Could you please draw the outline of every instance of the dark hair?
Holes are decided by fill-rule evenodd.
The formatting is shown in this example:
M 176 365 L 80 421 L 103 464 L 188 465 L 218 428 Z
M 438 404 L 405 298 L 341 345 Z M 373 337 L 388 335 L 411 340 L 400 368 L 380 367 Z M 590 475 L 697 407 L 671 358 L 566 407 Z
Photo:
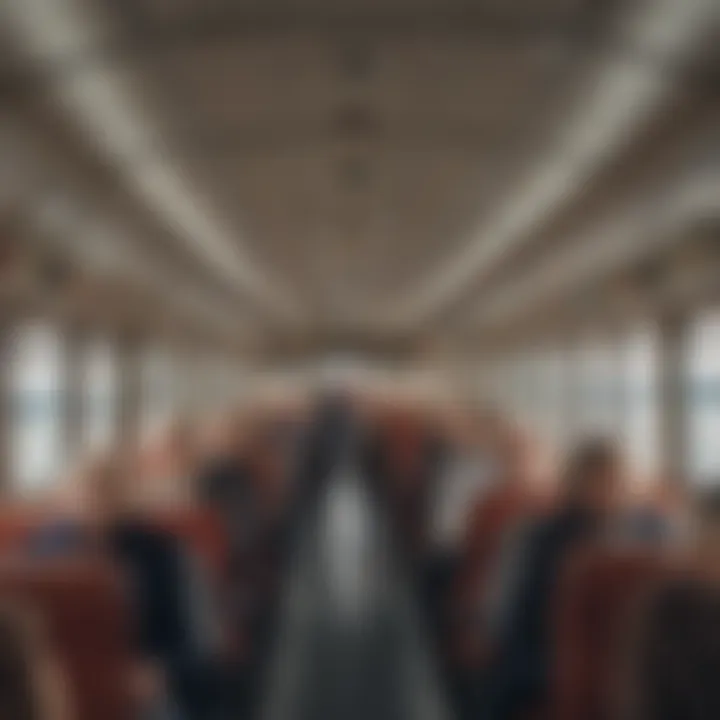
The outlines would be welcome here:
M 20 622 L 16 613 L 0 612 L 0 717 L 10 720 L 38 720 L 40 716 L 38 698 L 33 676 L 32 639 L 29 635 L 27 624 Z
M 591 438 L 580 443 L 571 455 L 567 464 L 563 484 L 566 494 L 573 498 L 579 496 L 593 484 L 599 476 L 617 467 L 620 461 L 620 453 L 616 444 L 611 440 L 604 438 Z

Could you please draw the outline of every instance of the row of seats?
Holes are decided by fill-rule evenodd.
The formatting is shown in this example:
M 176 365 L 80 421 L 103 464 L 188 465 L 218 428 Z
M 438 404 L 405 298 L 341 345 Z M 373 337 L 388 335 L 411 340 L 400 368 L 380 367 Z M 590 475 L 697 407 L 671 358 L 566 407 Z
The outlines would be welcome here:
M 399 550 L 413 574 L 450 697 L 461 718 L 569 720 L 653 720 L 720 716 L 688 714 L 687 695 L 705 693 L 710 684 L 702 673 L 720 671 L 720 645 L 707 630 L 720 620 L 720 594 L 713 564 L 717 556 L 692 544 L 681 521 L 690 508 L 648 495 L 639 504 L 627 490 L 622 464 L 611 444 L 590 442 L 564 471 L 544 464 L 535 444 L 496 416 L 466 417 L 402 406 L 362 407 L 362 460 L 366 476 L 390 517 Z M 243 701 L 225 706 L 226 714 L 181 715 L 182 720 L 252 717 L 273 628 L 295 514 L 307 509 L 344 448 L 341 413 L 329 406 L 301 454 L 302 418 L 275 415 L 231 420 L 211 429 L 204 453 L 188 453 L 189 441 L 175 438 L 145 463 L 133 463 L 124 483 L 144 528 L 203 561 L 213 593 L 223 601 L 214 609 L 223 634 L 222 669 L 213 665 L 213 690 L 220 698 L 241 688 Z M 0 511 L 0 640 L 5 606 L 29 610 L 42 621 L 46 641 L 64 676 L 76 720 L 135 720 L 138 678 L 137 608 L 117 558 L 105 554 L 46 556 L 27 552 L 43 529 L 58 523 L 58 507 L 4 508 Z M 527 701 L 509 709 L 497 700 L 507 681 L 507 659 L 525 633 L 539 633 L 541 669 L 532 666 L 534 685 Z M 703 645 L 699 679 L 671 672 L 679 663 L 692 666 L 698 645 Z M 511 609 L 526 585 L 538 591 L 524 607 L 536 624 Z M 94 501 L 120 500 L 101 472 Z M 702 504 L 702 517 L 720 527 L 720 502 Z M 64 720 L 68 715 L 56 714 L 46 720 Z M 703 707 L 713 707 L 703 694 Z
M 477 484 L 475 499 L 467 504 L 462 541 L 444 574 L 426 573 L 433 561 L 432 514 L 437 485 L 448 481 L 448 462 L 458 450 L 452 430 L 435 414 L 396 407 L 373 419 L 367 452 L 368 466 L 390 508 L 401 546 L 418 575 L 421 601 L 425 603 L 451 694 L 455 694 L 460 714 L 501 720 L 512 717 L 546 718 L 550 720 L 614 720 L 619 717 L 641 718 L 632 714 L 621 715 L 629 684 L 638 684 L 637 672 L 630 669 L 639 641 L 632 629 L 637 625 L 638 613 L 669 587 L 688 581 L 715 591 L 715 584 L 691 562 L 692 552 L 680 544 L 668 547 L 661 542 L 664 533 L 645 535 L 624 531 L 628 519 L 651 518 L 655 526 L 672 530 L 681 510 L 646 494 L 640 503 L 635 493 L 624 493 L 613 509 L 613 534 L 601 543 L 580 542 L 562 563 L 547 612 L 549 657 L 543 697 L 522 710 L 522 714 L 503 715 L 490 700 L 505 650 L 489 627 L 485 613 L 507 555 L 507 548 L 532 526 L 559 513 L 564 490 L 556 481 L 559 470 L 544 473 L 544 478 L 528 477 L 528 446 L 518 442 L 517 431 L 492 419 L 492 432 L 488 434 L 485 417 L 478 424 L 484 437 L 475 445 L 478 454 L 492 454 L 493 472 Z M 713 656 L 720 673 L 720 655 Z M 430 592 L 422 576 L 430 578 Z
M 132 710 L 127 679 L 130 675 L 132 663 L 127 607 L 115 573 L 105 566 L 94 563 L 33 563 L 5 560 L 0 568 L 0 598 L 5 602 L 32 612 L 33 619 L 39 618 L 42 623 L 44 651 L 50 652 L 62 671 L 62 681 L 71 700 L 73 716 L 79 720 L 130 720 Z
M 72 710 L 72 720 L 131 720 L 137 716 L 132 679 L 137 652 L 133 642 L 134 611 L 125 576 L 106 556 L 31 557 L 28 551 L 29 543 L 41 530 L 62 521 L 64 509 L 49 503 L 47 507 L 0 507 L 0 605 L 29 611 L 41 624 L 47 651 L 60 669 Z M 232 608 L 239 589 L 256 594 L 258 605 L 271 608 L 281 590 L 279 583 L 258 580 L 257 568 L 270 562 L 281 563 L 284 546 L 267 551 L 268 527 L 258 529 L 260 537 L 240 566 L 234 559 L 233 528 L 212 503 L 203 502 L 202 488 L 196 488 L 197 499 L 183 497 L 150 503 L 141 513 L 143 526 L 187 550 L 208 572 L 206 578 L 218 602 L 214 609 Z M 206 460 L 194 456 L 194 466 L 182 468 L 200 487 L 221 453 L 224 462 L 232 456 L 238 463 L 237 473 L 231 481 L 249 480 L 255 497 L 262 496 L 252 507 L 269 509 L 261 517 L 272 517 L 272 529 L 288 526 L 292 509 L 290 493 L 280 494 L 277 487 L 289 484 L 293 467 L 289 449 L 272 430 L 288 422 L 287 416 L 265 413 L 262 418 L 244 418 L 241 427 L 235 418 L 224 422 L 224 447 L 214 446 Z M 255 636 L 253 627 L 238 627 L 222 612 L 216 619 L 223 632 L 227 655 L 221 658 L 234 673 L 231 683 L 240 686 L 252 684 L 243 674 L 257 678 L 256 666 L 261 662 L 268 636 Z M 144 467 L 135 462 L 132 467 L 142 476 L 127 479 L 127 483 L 153 483 L 153 476 L 162 479 L 166 464 L 153 462 Z M 264 567 L 263 576 L 281 577 L 281 567 Z M 177 445 L 175 437 L 161 438 L 166 445 Z M 154 448 L 149 454 L 156 461 L 163 453 Z M 246 438 L 242 428 L 252 426 L 252 438 Z M 165 457 L 178 469 L 177 458 Z

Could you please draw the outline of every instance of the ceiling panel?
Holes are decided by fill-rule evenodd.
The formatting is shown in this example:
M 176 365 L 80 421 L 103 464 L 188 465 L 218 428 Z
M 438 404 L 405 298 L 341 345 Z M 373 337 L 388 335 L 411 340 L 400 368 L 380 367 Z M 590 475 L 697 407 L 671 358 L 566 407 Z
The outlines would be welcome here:
M 315 305 L 320 316 L 338 313 L 348 303 L 360 311 L 364 299 L 381 297 L 391 302 L 394 294 L 428 272 L 473 229 L 488 204 L 492 202 L 545 130 L 544 116 L 562 112 L 562 102 L 547 103 L 548 113 L 531 112 L 539 99 L 568 93 L 568 59 L 576 48 L 553 41 L 532 42 L 520 50 L 499 42 L 457 42 L 443 38 L 378 42 L 364 48 L 364 72 L 349 71 L 344 47 L 301 35 L 290 38 L 258 38 L 191 47 L 184 53 L 147 59 L 144 71 L 170 112 L 161 113 L 180 143 L 178 149 L 185 169 L 235 229 L 238 239 L 258 262 Z

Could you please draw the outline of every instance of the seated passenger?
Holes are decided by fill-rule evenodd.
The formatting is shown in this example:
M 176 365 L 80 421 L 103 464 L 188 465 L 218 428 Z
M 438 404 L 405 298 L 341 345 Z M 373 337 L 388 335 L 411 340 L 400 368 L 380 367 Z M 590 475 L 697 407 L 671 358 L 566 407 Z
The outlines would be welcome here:
M 640 498 L 640 502 L 633 503 L 623 515 L 621 519 L 621 534 L 624 539 L 655 544 L 676 543 L 687 540 L 690 528 L 689 506 L 682 486 L 679 482 L 660 479 L 658 484 Z
M 5 606 L 0 609 L 0 717 L 9 720 L 75 720 L 67 685 L 35 618 L 28 615 L 26 610 L 13 606 Z
M 446 461 L 437 482 L 431 509 L 428 555 L 426 570 L 426 598 L 434 621 L 439 622 L 446 607 L 446 594 L 458 568 L 463 552 L 463 541 L 466 534 L 469 516 L 474 504 L 482 498 L 495 479 L 496 465 L 491 449 L 488 445 L 487 429 L 484 416 L 457 418 L 452 427 L 453 443 L 448 450 Z
M 474 716 L 478 693 L 478 678 L 494 657 L 501 625 L 506 613 L 506 596 L 517 572 L 516 556 L 523 544 L 526 524 L 540 512 L 545 512 L 552 497 L 550 474 L 540 461 L 538 446 L 522 433 L 498 428 L 492 439 L 496 445 L 496 481 L 481 497 L 472 509 L 464 543 L 464 557 L 457 575 L 449 605 L 450 647 L 454 693 L 459 702 L 462 713 L 468 712 Z
M 624 680 L 618 717 L 622 720 L 709 720 L 720 716 L 720 694 L 716 680 L 720 675 L 720 547 L 720 491 L 715 490 L 703 495 L 698 503 L 696 517 L 696 536 L 691 552 L 689 574 L 671 579 L 655 591 L 639 609 L 634 627 L 637 631 L 631 644 L 628 676 Z
M 181 420 L 177 420 L 161 435 L 149 450 L 148 462 L 141 469 L 142 491 L 145 495 L 144 501 L 147 507 L 157 506 L 162 509 L 189 506 L 193 498 L 192 484 L 197 466 L 197 457 L 195 437 L 191 427 Z
M 526 535 L 522 550 L 517 556 L 520 563 L 513 588 L 507 599 L 507 613 L 500 640 L 499 654 L 489 672 L 484 703 L 490 718 L 501 720 L 518 717 L 544 700 L 551 663 L 550 624 L 557 583 L 564 562 L 572 551 L 580 545 L 601 538 L 613 518 L 624 476 L 623 466 L 615 447 L 601 441 L 593 441 L 582 446 L 571 460 L 562 489 L 561 505 L 553 515 L 541 521 Z
M 195 484 L 195 497 L 200 505 L 216 511 L 225 524 L 233 556 L 235 556 L 246 548 L 248 537 L 254 535 L 254 523 L 256 518 L 254 494 L 247 459 L 247 431 L 241 418 L 236 414 L 222 419 L 211 427 L 202 452 L 203 456 Z
M 429 548 L 432 503 L 445 461 L 447 448 L 446 438 L 426 417 L 401 417 L 391 432 L 386 445 L 382 450 L 381 475 L 386 485 L 390 508 L 398 533 L 398 539 L 403 550 L 415 569 L 421 569 Z
M 208 589 L 204 588 L 205 578 L 196 574 L 197 568 L 189 559 L 187 551 L 172 537 L 156 529 L 149 522 L 120 461 L 112 457 L 94 461 L 82 478 L 72 506 L 67 508 L 55 523 L 44 527 L 29 538 L 29 552 L 40 557 L 96 557 L 116 564 L 127 584 L 135 628 L 138 656 L 137 672 L 132 681 L 133 692 L 141 705 L 169 705 L 171 697 L 175 699 L 187 717 L 207 717 L 201 712 L 215 701 L 208 688 L 214 684 L 213 669 L 220 649 L 219 620 Z M 167 708 L 156 711 L 160 717 L 171 717 Z
M 206 464 L 199 475 L 197 488 L 200 503 L 217 514 L 223 524 L 229 543 L 228 593 L 231 635 L 242 642 L 250 675 L 260 672 L 263 654 L 270 636 L 272 615 L 267 590 L 274 583 L 269 565 L 272 559 L 268 554 L 268 526 L 269 514 L 264 513 L 264 495 L 259 491 L 257 474 L 276 469 L 259 462 L 253 435 L 238 416 L 228 418 L 214 428 L 207 451 Z M 256 689 L 250 686 L 246 700 L 251 704 L 257 701 Z M 272 481 L 265 489 L 272 495 Z M 251 677 L 247 685 L 258 685 Z
M 463 543 L 464 555 L 455 584 L 454 596 L 451 610 L 461 634 L 465 635 L 467 629 L 465 624 L 469 619 L 474 624 L 477 620 L 477 614 L 497 557 L 505 542 L 508 534 L 522 518 L 544 506 L 551 495 L 551 487 L 544 474 L 537 447 L 528 437 L 517 431 L 501 432 L 493 441 L 497 444 L 496 457 L 495 483 L 474 504 L 470 511 Z
M 343 390 L 332 388 L 320 394 L 310 414 L 297 464 L 297 473 L 294 484 L 298 491 L 302 493 L 308 506 L 314 504 L 319 494 L 326 485 L 346 449 L 355 425 L 354 412 L 350 396 Z

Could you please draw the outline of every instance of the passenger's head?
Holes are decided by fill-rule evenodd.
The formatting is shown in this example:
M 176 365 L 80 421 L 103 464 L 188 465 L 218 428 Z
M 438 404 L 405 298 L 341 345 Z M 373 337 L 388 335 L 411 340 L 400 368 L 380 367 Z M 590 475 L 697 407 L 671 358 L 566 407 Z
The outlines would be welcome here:
M 620 452 L 613 442 L 603 439 L 591 439 L 581 444 L 570 457 L 561 490 L 566 505 L 604 514 L 614 511 L 620 501 L 625 484 L 625 467 Z
M 542 485 L 546 478 L 546 467 L 538 443 L 528 434 L 517 428 L 508 428 L 503 433 L 503 437 L 499 449 L 500 475 L 506 484 L 529 487 Z
M 246 430 L 246 420 L 239 412 L 229 412 L 210 420 L 200 438 L 199 451 L 202 456 L 207 459 L 238 457 L 243 453 Z
M 84 503 L 84 492 L 83 483 L 85 468 L 82 466 L 73 466 L 52 489 L 52 493 L 49 499 L 51 512 L 56 512 L 65 517 L 70 517 L 75 516 L 83 509 Z
M 190 467 L 193 463 L 195 459 L 196 447 L 196 436 L 190 423 L 183 419 L 177 419 L 167 428 L 161 439 L 161 451 L 166 458 L 169 464 L 181 468 Z
M 103 527 L 130 511 L 133 506 L 135 488 L 131 486 L 132 474 L 131 463 L 118 452 L 105 454 L 92 459 L 79 477 L 82 514 L 86 521 L 94 526 Z
M 188 503 L 190 496 L 190 483 L 196 470 L 197 456 L 196 438 L 190 425 L 179 420 L 172 423 L 149 449 L 148 457 L 141 471 L 134 476 L 133 481 L 139 504 L 151 507 L 173 506 Z

